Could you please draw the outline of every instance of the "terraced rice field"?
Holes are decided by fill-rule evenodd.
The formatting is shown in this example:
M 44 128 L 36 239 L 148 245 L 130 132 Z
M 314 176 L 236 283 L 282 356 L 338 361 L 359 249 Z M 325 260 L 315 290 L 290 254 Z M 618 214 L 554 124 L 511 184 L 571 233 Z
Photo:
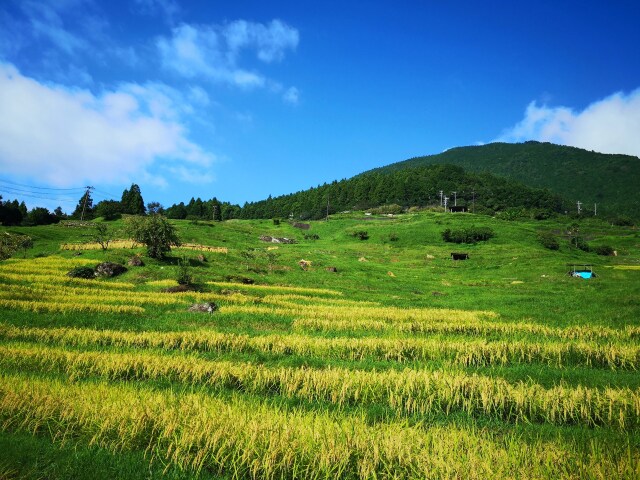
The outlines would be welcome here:
M 9 434 L 28 433 L 61 446 L 89 447 L 117 453 L 144 452 L 145 461 L 163 466 L 164 471 L 208 478 L 603 478 L 640 478 L 640 390 L 637 379 L 640 362 L 640 327 L 550 326 L 530 321 L 506 321 L 494 311 L 435 308 L 402 308 L 346 298 L 342 291 L 324 288 L 209 282 L 201 292 L 166 293 L 171 281 L 78 280 L 64 276 L 74 266 L 96 264 L 91 260 L 53 256 L 38 259 L 5 261 L 0 266 L 0 309 L 33 318 L 34 322 L 0 322 L 0 423 Z M 186 312 L 193 302 L 215 302 L 220 309 L 212 314 Z M 173 327 L 148 327 L 153 318 L 174 317 Z M 128 317 L 131 328 L 106 328 L 110 319 Z

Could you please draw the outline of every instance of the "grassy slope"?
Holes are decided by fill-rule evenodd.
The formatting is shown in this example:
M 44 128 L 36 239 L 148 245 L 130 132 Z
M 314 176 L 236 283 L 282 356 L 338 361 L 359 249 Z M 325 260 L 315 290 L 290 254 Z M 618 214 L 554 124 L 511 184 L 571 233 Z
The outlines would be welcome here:
M 363 215 L 335 216 L 328 222 L 313 222 L 310 232 L 319 235 L 320 240 L 303 240 L 303 233 L 286 224 L 275 226 L 271 221 L 233 221 L 220 223 L 175 221 L 183 241 L 230 248 L 229 254 L 207 254 L 208 263 L 194 262 L 192 271 L 199 282 L 224 279 L 228 275 L 251 277 L 259 283 L 327 288 L 344 292 L 344 298 L 375 301 L 389 306 L 454 308 L 496 311 L 504 321 L 524 321 L 552 326 L 599 325 L 617 328 L 638 324 L 640 289 L 640 270 L 622 270 L 610 268 L 618 264 L 640 266 L 640 237 L 636 229 L 615 227 L 592 220 L 583 221 L 580 228 L 592 245 L 611 244 L 619 253 L 619 257 L 602 257 L 570 248 L 565 240 L 559 253 L 546 250 L 536 242 L 537 231 L 561 232 L 566 226 L 562 221 L 528 222 L 506 222 L 482 216 L 422 213 L 381 219 L 366 219 Z M 206 318 L 159 308 L 142 317 L 131 318 L 123 315 L 33 314 L 10 310 L 1 311 L 4 323 L 49 327 L 76 326 L 130 330 L 192 330 L 207 327 L 225 331 L 250 334 L 287 333 L 291 330 L 291 320 L 243 315 Z M 101 449 L 97 467 L 86 461 L 91 451 L 60 449 L 45 438 L 3 432 L 0 443 L 18 445 L 22 456 L 0 455 L 0 475 L 59 478 L 72 476 L 102 478 L 98 472 L 108 468 L 124 477 L 137 478 L 145 462 L 135 454 L 115 456 Z M 558 369 L 540 364 L 505 367 L 466 368 L 466 372 L 506 378 L 510 381 L 533 380 L 547 386 L 562 384 L 601 387 L 608 385 L 635 388 L 640 387 L 636 372 L 615 372 L 579 367 Z M 320 367 L 329 365 L 378 370 L 407 367 L 431 369 L 447 367 L 437 362 L 396 365 L 392 362 L 356 362 L 288 356 L 229 353 L 210 357 L 288 366 L 310 365 Z M 10 229 L 32 235 L 36 247 L 26 255 L 58 254 L 61 242 L 90 240 L 91 230 L 52 226 Z M 538 426 L 519 428 L 523 438 L 583 438 L 584 443 L 594 436 L 619 442 L 618 434 L 606 431 Z M 457 228 L 472 225 L 490 226 L 497 232 L 495 239 L 469 247 L 443 243 L 439 233 L 446 228 Z M 134 283 L 176 277 L 176 261 L 158 262 L 147 260 L 147 266 L 127 272 L 120 280 Z M 431 419 L 437 424 L 456 422 L 481 426 L 497 431 L 508 427 L 495 419 L 473 420 L 461 414 Z M 266 259 L 267 245 L 257 240 L 261 234 L 298 238 L 299 244 L 277 246 L 275 261 Z M 588 282 L 566 276 L 569 262 L 592 263 L 599 277 Z M 333 407 L 321 403 L 295 402 L 275 397 L 268 401 L 282 407 L 316 411 L 332 411 Z M 83 252 L 82 259 L 125 261 L 133 252 L 121 250 Z M 463 263 L 449 260 L 450 251 L 468 251 L 472 259 Z M 373 422 L 390 414 L 372 407 L 365 412 Z M 370 239 L 360 242 L 349 233 L 367 229 Z M 313 261 L 310 271 L 303 271 L 296 264 L 301 259 Z M 240 253 L 254 248 L 255 259 L 247 261 Z M 32 452 L 37 461 L 30 463 L 24 451 Z M 328 266 L 337 266 L 338 274 L 326 271 Z M 110 226 L 116 232 L 122 225 L 117 221 Z M 180 478 L 180 471 L 170 471 L 170 475 Z M 62 256 L 73 257 L 73 252 L 61 252 Z M 390 234 L 396 234 L 399 240 L 391 241 Z M 65 466 L 54 466 L 58 458 Z M 634 434 L 630 441 L 640 441 Z
M 603 154 L 586 150 L 547 143 L 528 142 L 523 144 L 492 143 L 487 145 L 453 148 L 440 154 L 414 158 L 377 169 L 375 171 L 391 171 L 407 167 L 435 164 L 451 164 L 458 165 L 472 172 L 487 172 L 497 175 L 512 178 L 528 185 L 540 188 L 547 188 L 571 201 L 582 200 L 586 209 L 593 209 L 593 204 L 597 203 L 599 212 L 612 215 L 622 213 L 638 218 L 640 210 L 640 198 L 636 184 L 640 174 L 640 158 L 624 155 Z

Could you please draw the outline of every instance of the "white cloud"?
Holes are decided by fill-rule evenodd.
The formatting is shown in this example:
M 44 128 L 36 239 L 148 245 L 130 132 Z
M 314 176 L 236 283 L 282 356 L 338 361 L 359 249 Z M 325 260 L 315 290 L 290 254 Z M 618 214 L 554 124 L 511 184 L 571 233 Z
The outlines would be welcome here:
M 243 50 L 254 50 L 258 59 L 267 63 L 282 60 L 287 50 L 295 50 L 299 40 L 298 31 L 279 20 L 274 20 L 267 25 L 239 20 L 223 26 L 209 25 L 204 26 L 183 24 L 173 29 L 171 38 L 160 37 L 156 42 L 164 66 L 187 78 L 201 77 L 242 87 L 264 87 L 268 82 L 262 74 L 248 70 L 238 65 Z
M 223 33 L 231 52 L 235 54 L 243 48 L 255 48 L 259 59 L 268 63 L 282 60 L 286 50 L 290 49 L 295 50 L 299 42 L 299 34 L 297 30 L 277 19 L 272 21 L 267 25 L 239 20 L 233 22 L 229 24 L 224 28 Z
M 299 90 L 295 87 L 291 87 L 285 91 L 283 95 L 283 100 L 287 103 L 294 105 L 297 105 L 299 102 Z
M 607 153 L 619 153 L 640 156 L 640 89 L 636 89 L 628 95 L 620 92 L 593 103 L 581 111 L 575 111 L 567 107 L 556 107 L 540 106 L 533 102 L 528 105 L 523 119 L 513 127 L 503 132 L 498 141 L 514 142 L 529 140 L 545 141 Z
M 13 65 L 0 63 L 0 169 L 4 174 L 26 177 L 37 176 L 40 181 L 59 186 L 77 185 L 84 182 L 107 183 L 126 183 L 142 176 L 157 176 L 156 165 L 168 161 L 175 167 L 207 169 L 216 158 L 187 138 L 186 128 L 180 121 L 180 109 L 170 97 L 177 92 L 160 84 L 153 85 L 124 84 L 117 90 L 95 95 L 88 91 L 69 89 L 58 85 L 44 84 L 24 76 Z

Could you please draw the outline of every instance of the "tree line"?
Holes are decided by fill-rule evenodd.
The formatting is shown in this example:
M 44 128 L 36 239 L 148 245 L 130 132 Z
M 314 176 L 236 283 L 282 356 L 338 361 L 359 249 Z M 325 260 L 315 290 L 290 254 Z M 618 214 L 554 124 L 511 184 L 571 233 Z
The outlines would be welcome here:
M 515 208 L 527 209 L 543 216 L 563 211 L 563 199 L 547 190 L 528 187 L 518 182 L 486 173 L 468 173 L 461 167 L 450 165 L 431 165 L 422 167 L 408 168 L 388 173 L 372 172 L 291 194 L 245 204 L 240 211 L 240 219 L 291 217 L 303 219 L 320 219 L 329 214 L 350 210 L 365 210 L 384 205 L 396 204 L 405 207 L 425 207 L 441 205 L 440 191 L 446 196 L 450 196 L 449 205 L 454 205 L 454 192 L 457 206 L 465 206 L 476 213 L 486 213 L 491 214 Z

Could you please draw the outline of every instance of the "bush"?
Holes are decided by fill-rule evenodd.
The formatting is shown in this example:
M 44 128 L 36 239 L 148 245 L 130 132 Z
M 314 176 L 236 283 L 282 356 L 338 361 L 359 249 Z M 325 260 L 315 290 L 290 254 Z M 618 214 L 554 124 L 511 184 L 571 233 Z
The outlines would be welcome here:
M 451 243 L 464 243 L 471 244 L 480 241 L 486 241 L 495 236 L 494 231 L 488 227 L 478 227 L 472 226 L 467 228 L 455 230 L 447 229 L 441 234 L 444 241 Z
M 315 234 L 305 234 L 304 237 L 305 240 L 319 240 L 319 235 Z
M 385 205 L 370 209 L 367 211 L 373 214 L 399 214 L 403 213 L 403 207 L 399 205 L 395 204 L 388 204 L 390 205 Z
M 399 236 L 395 233 L 390 233 L 389 236 L 389 240 L 393 242 L 397 241 L 399 240 Z
M 95 278 L 95 273 L 93 268 L 85 266 L 79 266 L 74 268 L 67 273 L 67 276 L 74 278 L 92 279 Z
M 147 246 L 147 253 L 149 257 L 159 259 L 164 258 L 171 248 L 171 246 L 179 246 L 180 242 L 175 229 L 166 218 L 160 215 L 152 215 L 145 217 L 135 216 L 127 218 L 127 223 L 126 228 L 127 232 L 132 239 Z
M 538 235 L 538 240 L 541 245 L 548 249 L 553 250 L 559 250 L 560 245 L 556 237 L 550 232 L 545 232 L 547 233 L 542 233 Z
M 602 256 L 613 256 L 614 254 L 614 248 L 608 245 L 601 245 L 596 247 L 595 248 L 595 253 Z
M 26 259 L 26 250 L 33 247 L 33 241 L 31 237 L 25 235 L 11 234 L 7 232 L 3 232 L 0 236 L 0 261 L 9 258 L 22 248 Z
M 351 234 L 352 236 L 361 240 L 366 240 L 369 238 L 368 233 L 367 231 L 356 231 Z
M 584 238 L 579 236 L 576 236 L 573 240 L 573 244 L 579 249 L 583 251 L 588 252 L 590 251 L 590 248 L 588 244 Z
M 280 219 L 276 218 L 273 218 L 273 225 L 277 225 L 276 226 L 280 225 Z
M 178 269 L 178 274 L 176 280 L 179 285 L 192 285 L 194 281 L 193 277 L 190 272 L 189 264 L 189 260 L 185 257 L 179 260 Z
M 624 215 L 621 215 L 616 217 L 612 220 L 612 224 L 618 226 L 633 226 L 634 224 L 633 220 L 629 217 Z

